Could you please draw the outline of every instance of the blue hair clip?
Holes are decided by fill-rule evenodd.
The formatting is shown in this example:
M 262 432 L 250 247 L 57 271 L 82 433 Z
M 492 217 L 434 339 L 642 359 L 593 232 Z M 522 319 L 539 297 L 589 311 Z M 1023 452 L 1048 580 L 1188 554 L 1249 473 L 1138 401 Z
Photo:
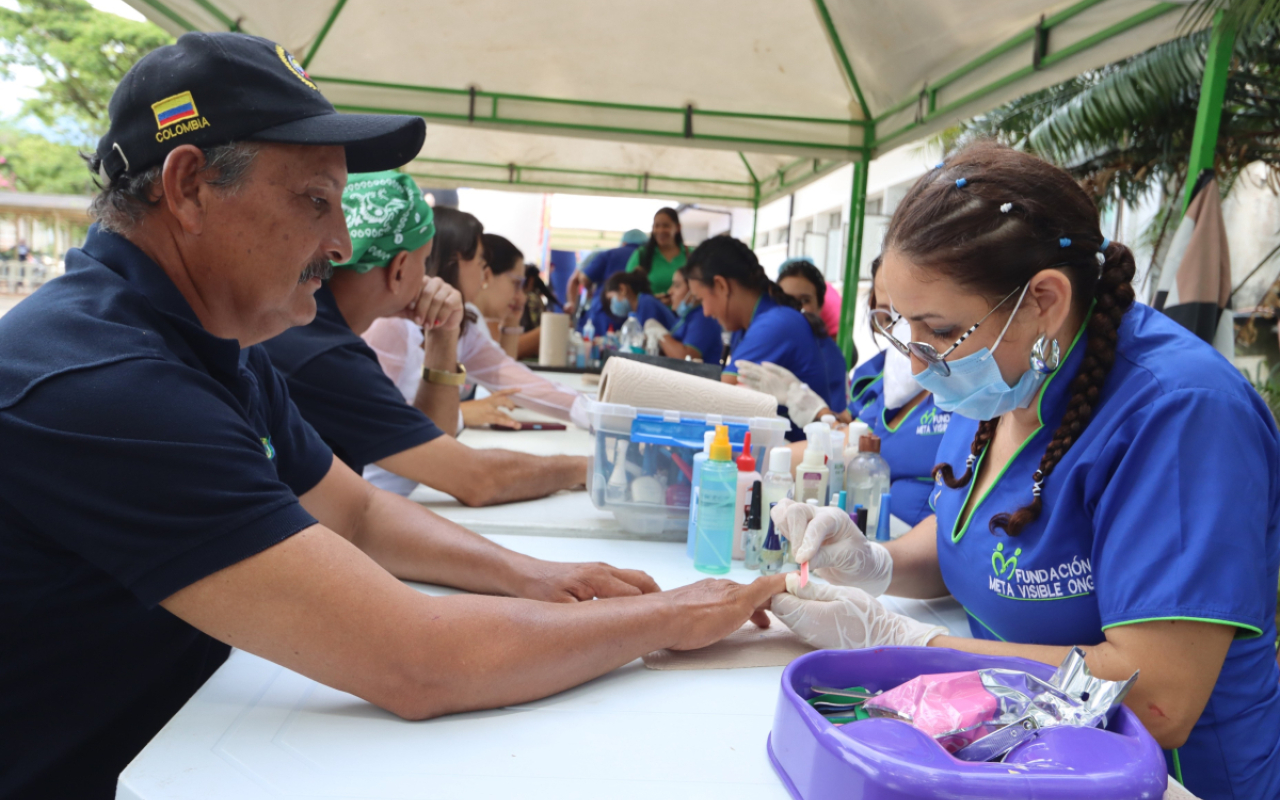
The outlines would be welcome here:
M 1064 237 L 1059 239 L 1059 244 L 1060 248 L 1065 248 L 1071 246 L 1072 240 Z
M 1110 238 L 1104 237 L 1099 249 L 1100 251 L 1104 251 L 1110 246 L 1111 242 Z
M 944 168 L 945 164 L 945 162 L 941 161 L 935 165 L 934 169 L 940 169 Z
M 967 185 L 967 179 L 963 178 L 958 178 L 960 179 L 956 179 L 955 184 L 957 188 L 962 188 Z

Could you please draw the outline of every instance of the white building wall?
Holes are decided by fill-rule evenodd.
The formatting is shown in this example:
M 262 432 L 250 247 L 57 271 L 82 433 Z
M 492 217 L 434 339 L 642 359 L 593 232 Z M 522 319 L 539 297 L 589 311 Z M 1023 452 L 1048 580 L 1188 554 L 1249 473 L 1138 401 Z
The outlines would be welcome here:
M 543 225 L 543 205 L 549 196 L 540 194 L 462 188 L 458 190 L 460 210 L 473 214 L 483 223 L 486 232 L 500 235 L 508 239 L 525 254 L 526 259 L 532 263 L 542 263 Z
M 787 257 L 807 255 L 823 270 L 828 279 L 843 294 L 845 243 L 849 227 L 853 169 L 850 164 L 800 189 L 791 197 L 781 198 L 760 209 L 756 247 L 762 265 L 773 275 Z M 893 150 L 871 162 L 868 175 L 868 211 L 865 221 L 854 331 L 859 363 L 872 357 L 880 348 L 870 334 L 866 320 L 867 298 L 870 288 L 870 264 L 879 252 L 889 215 L 912 184 L 938 161 L 940 156 L 936 149 L 918 143 Z M 787 238 L 789 209 L 791 213 L 789 242 Z

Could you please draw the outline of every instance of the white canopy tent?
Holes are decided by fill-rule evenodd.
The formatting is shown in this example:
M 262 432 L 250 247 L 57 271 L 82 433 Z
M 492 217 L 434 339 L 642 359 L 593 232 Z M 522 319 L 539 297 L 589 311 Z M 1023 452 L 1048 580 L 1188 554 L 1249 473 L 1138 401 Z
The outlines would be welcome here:
M 430 185 L 663 196 L 757 208 L 848 162 L 855 164 L 845 281 L 857 281 L 868 162 L 878 151 L 927 136 L 989 107 L 1176 37 L 1184 4 L 1147 0 L 696 0 L 299 0 L 127 0 L 174 35 L 191 30 L 238 30 L 272 39 L 292 51 L 339 110 L 419 114 L 431 124 L 421 157 L 406 169 Z M 846 317 L 851 314 L 854 292 L 846 292 Z

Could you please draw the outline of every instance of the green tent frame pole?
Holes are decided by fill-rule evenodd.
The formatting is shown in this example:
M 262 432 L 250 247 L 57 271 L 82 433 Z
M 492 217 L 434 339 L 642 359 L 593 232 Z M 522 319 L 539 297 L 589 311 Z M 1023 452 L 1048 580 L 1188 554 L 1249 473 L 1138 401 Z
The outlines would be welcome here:
M 758 220 L 759 202 L 758 197 L 753 203 L 753 220 L 751 240 L 751 248 L 754 250 L 756 246 Z
M 865 219 L 868 165 L 864 160 L 852 163 L 853 173 L 849 222 L 845 253 L 845 262 L 841 318 L 838 339 L 838 343 L 849 366 L 853 366 L 854 330 Z
M 1234 48 L 1235 36 L 1234 26 L 1220 9 L 1214 16 L 1212 32 L 1206 54 L 1205 70 L 1203 76 L 1196 121 L 1189 158 L 1186 184 L 1182 209 L 1184 214 L 1191 201 L 1194 188 L 1203 169 L 1214 169 L 1217 142 L 1225 95 L 1226 84 Z

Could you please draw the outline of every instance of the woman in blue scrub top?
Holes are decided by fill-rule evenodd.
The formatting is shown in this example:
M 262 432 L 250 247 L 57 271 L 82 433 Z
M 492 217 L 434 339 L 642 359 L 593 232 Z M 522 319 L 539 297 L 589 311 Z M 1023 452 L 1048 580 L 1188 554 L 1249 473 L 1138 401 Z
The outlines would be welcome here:
M 669 295 L 678 316 L 678 321 L 668 334 L 659 340 L 659 346 L 663 355 L 679 359 L 689 357 L 711 363 L 719 363 L 723 353 L 722 330 L 718 322 L 705 315 L 700 304 L 689 288 L 686 269 L 682 266 L 673 273 Z
M 862 388 L 855 414 L 857 419 L 867 424 L 881 440 L 881 455 L 890 467 L 893 515 L 913 526 L 932 515 L 931 496 L 934 487 L 933 470 L 938 461 L 937 454 L 940 443 L 949 426 L 951 414 L 938 408 L 929 392 L 923 389 L 913 375 L 910 359 L 891 346 L 879 355 L 880 368 L 874 379 Z M 882 260 L 878 257 L 872 262 L 872 289 L 869 299 L 872 319 L 891 312 L 880 265 Z M 905 322 L 899 322 L 898 338 L 909 338 L 909 329 Z
M 856 417 L 864 407 L 874 402 L 883 390 L 883 375 L 888 350 L 882 350 L 865 362 L 857 366 L 850 375 L 849 384 L 849 410 L 852 416 Z M 882 306 L 888 308 L 888 300 L 877 301 L 877 295 L 884 296 L 884 292 L 877 279 L 882 258 L 879 254 L 871 263 L 872 286 L 869 298 L 869 309 L 875 309 Z M 872 327 L 873 338 L 876 334 L 874 327 Z
M 1074 645 L 1082 646 L 1093 674 L 1116 681 L 1141 673 L 1126 702 L 1165 750 L 1169 771 L 1201 799 L 1280 797 L 1280 675 L 1275 658 L 1275 590 L 1280 563 L 1280 433 L 1266 405 L 1233 366 L 1195 336 L 1152 308 L 1134 303 L 1132 252 L 1100 234 L 1094 201 L 1064 172 L 1024 153 L 979 143 L 920 179 L 898 207 L 886 233 L 883 273 L 894 310 L 909 322 L 909 338 L 890 343 L 910 353 L 917 379 L 953 417 L 938 453 L 936 515 L 884 547 L 867 541 L 837 514 L 786 504 L 774 512 L 786 535 L 803 537 L 795 555 L 837 586 L 814 584 L 773 598 L 773 612 L 810 643 L 834 648 L 925 644 L 979 653 L 1019 656 L 1057 665 Z M 872 596 L 884 591 L 905 597 L 955 596 L 968 611 L 973 639 L 952 637 L 944 630 L 888 612 Z
M 799 380 L 811 387 L 828 387 L 825 363 L 811 325 L 799 310 L 799 304 L 768 277 L 753 251 L 745 244 L 728 236 L 716 236 L 702 243 L 689 257 L 687 273 L 695 295 L 701 300 L 704 313 L 719 322 L 724 330 L 732 332 L 730 355 L 722 376 L 724 383 L 738 383 L 735 361 L 740 359 L 758 364 L 770 362 L 789 370 Z M 798 429 L 794 428 L 788 438 L 794 438 Z
M 605 283 L 604 292 L 611 312 L 614 316 L 624 318 L 634 313 L 641 325 L 654 318 L 668 329 L 677 322 L 676 314 L 652 294 L 648 279 L 643 272 L 620 273 L 613 274 Z
M 848 407 L 848 365 L 843 352 L 835 340 L 830 337 L 822 320 L 816 315 L 804 314 L 814 331 L 814 336 L 822 356 L 827 378 L 826 390 L 823 395 L 831 412 L 838 417 L 843 416 Z

